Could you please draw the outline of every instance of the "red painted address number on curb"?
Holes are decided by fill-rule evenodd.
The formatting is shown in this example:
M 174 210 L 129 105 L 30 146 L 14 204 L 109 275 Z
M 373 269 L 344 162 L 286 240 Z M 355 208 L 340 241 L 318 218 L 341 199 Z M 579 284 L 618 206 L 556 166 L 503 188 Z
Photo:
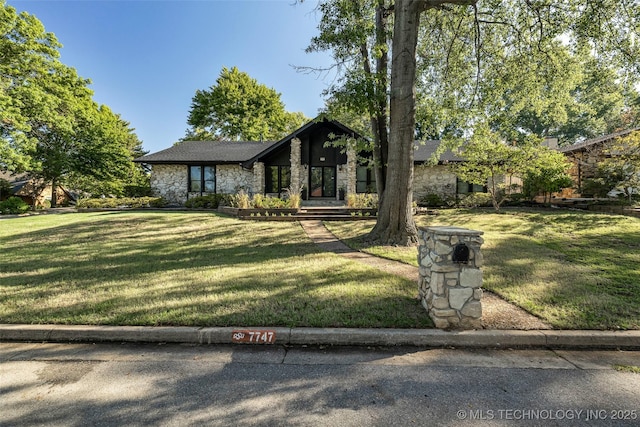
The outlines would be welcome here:
M 275 331 L 271 330 L 234 330 L 232 333 L 232 341 L 235 343 L 245 343 L 268 344 L 273 344 L 275 341 L 276 335 Z

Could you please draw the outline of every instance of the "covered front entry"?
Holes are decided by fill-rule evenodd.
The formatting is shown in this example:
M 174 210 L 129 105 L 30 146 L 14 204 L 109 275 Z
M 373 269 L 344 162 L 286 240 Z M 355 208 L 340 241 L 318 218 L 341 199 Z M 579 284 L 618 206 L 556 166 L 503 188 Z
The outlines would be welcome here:
M 309 179 L 310 187 L 310 197 L 336 198 L 336 166 L 312 166 L 310 169 L 310 175 Z

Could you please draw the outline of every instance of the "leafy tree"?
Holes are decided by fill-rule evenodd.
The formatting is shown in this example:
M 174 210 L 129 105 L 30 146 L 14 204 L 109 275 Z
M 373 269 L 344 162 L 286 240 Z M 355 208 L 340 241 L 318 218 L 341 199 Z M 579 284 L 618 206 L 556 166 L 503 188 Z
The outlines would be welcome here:
M 193 139 L 216 140 L 222 139 L 251 141 L 260 140 L 278 140 L 302 125 L 308 120 L 302 113 L 291 113 L 286 111 L 280 98 L 280 94 L 273 89 L 259 83 L 246 73 L 240 71 L 235 67 L 228 69 L 224 66 L 214 86 L 204 90 L 197 90 L 193 98 L 188 120 L 189 128 L 183 140 Z
M 614 183 L 612 190 L 619 191 L 631 202 L 632 198 L 640 194 L 640 131 L 635 131 L 624 137 L 614 140 L 608 147 L 605 152 L 608 156 L 598 168 Z
M 0 202 L 11 195 L 11 186 L 10 182 L 5 179 L 1 178 L 0 179 Z
M 478 185 L 487 186 L 494 207 L 497 212 L 510 193 L 515 189 L 510 186 L 514 176 L 523 174 L 530 168 L 531 162 L 535 157 L 533 140 L 522 146 L 508 145 L 501 139 L 499 134 L 489 129 L 488 125 L 483 124 L 478 126 L 473 135 L 460 149 L 459 154 L 465 161 L 452 167 L 452 169 L 460 179 Z
M 542 58 L 510 54 L 497 63 L 486 64 L 485 76 L 479 90 L 479 102 L 492 119 L 492 126 L 511 139 L 521 139 L 530 134 L 545 136 L 552 135 L 558 137 L 561 145 L 567 145 L 580 140 L 616 131 L 623 127 L 623 117 L 632 107 L 637 94 L 635 89 L 625 87 L 615 69 L 608 64 L 602 63 L 589 52 L 582 50 L 573 53 L 568 46 L 557 43 L 549 47 Z
M 94 197 L 111 195 L 116 196 L 147 196 L 150 192 L 150 187 L 148 174 L 141 165 L 133 163 L 133 159 L 147 154 L 142 148 L 142 144 L 128 123 L 105 106 L 100 106 L 94 113 L 93 122 L 83 125 L 84 132 L 77 142 L 82 144 L 81 155 L 69 154 L 69 171 L 65 178 L 65 182 L 72 188 L 81 189 Z
M 380 58 L 389 56 L 390 67 L 384 71 L 384 76 L 390 76 L 388 88 L 378 94 L 388 94 L 388 109 L 376 111 L 389 118 L 378 123 L 388 123 L 388 148 L 380 147 L 389 156 L 380 163 L 386 168 L 381 197 L 377 222 L 370 235 L 371 240 L 394 244 L 411 244 L 418 238 L 411 214 L 413 166 L 413 145 L 416 132 L 416 76 L 419 69 L 416 56 L 419 37 L 424 36 L 438 55 L 422 64 L 423 69 L 430 73 L 425 80 L 443 83 L 435 87 L 441 97 L 426 96 L 418 100 L 427 106 L 421 133 L 431 136 L 443 129 L 453 130 L 463 124 L 462 134 L 470 132 L 471 124 L 479 122 L 472 117 L 486 117 L 487 110 L 478 101 L 482 82 L 490 81 L 483 64 L 494 59 L 497 67 L 505 59 L 512 58 L 514 71 L 518 69 L 519 60 L 533 71 L 525 70 L 524 76 L 535 76 L 535 59 L 554 61 L 554 55 L 560 55 L 558 41 L 560 36 L 567 37 L 570 46 L 579 47 L 589 45 L 599 60 L 612 64 L 622 78 L 637 73 L 639 67 L 637 62 L 638 48 L 635 24 L 640 16 L 640 6 L 634 0 L 569 0 L 562 2 L 511 0 L 507 1 L 481 0 L 396 0 L 393 6 L 393 32 L 385 25 L 375 25 L 375 34 L 385 34 L 386 40 L 391 39 L 390 55 L 382 47 L 372 51 Z M 342 45 L 342 40 L 331 40 L 331 33 L 327 32 L 328 48 L 343 52 L 351 52 L 352 63 L 357 63 L 357 53 L 366 58 L 360 44 Z M 347 11 L 343 0 L 327 0 L 320 3 L 320 9 Z M 385 2 L 360 0 L 351 3 L 361 6 L 358 11 L 369 10 Z M 462 113 L 451 120 L 438 108 L 443 105 Z M 554 79 L 532 80 L 539 93 Z M 346 72 L 344 87 L 367 79 L 351 79 Z M 362 61 L 365 77 L 368 62 Z M 383 73 L 377 68 L 377 75 L 382 80 Z M 385 4 L 385 10 L 391 10 L 390 4 Z M 373 37 L 370 30 L 365 39 Z
M 113 184 L 114 180 L 125 179 L 133 166 L 131 160 L 140 150 L 140 143 L 128 124 L 106 106 L 100 106 L 92 100 L 93 93 L 88 87 L 90 81 L 79 77 L 74 69 L 63 64 L 58 59 L 60 46 L 53 34 L 45 32 L 43 25 L 34 17 L 26 13 L 17 14 L 14 8 L 7 6 L 4 1 L 0 0 L 0 168 L 16 172 L 27 171 L 38 182 L 51 183 L 54 189 L 75 177 L 77 183 L 92 181 Z
M 571 166 L 565 155 L 557 151 L 541 146 L 537 151 L 535 156 L 530 166 L 524 175 L 523 184 L 523 193 L 533 199 L 537 194 L 542 194 L 545 202 L 550 201 L 551 194 L 572 186 L 573 182 L 568 172 Z
M 34 17 L 25 13 L 17 14 L 15 9 L 7 5 L 4 0 L 0 0 L 0 168 L 16 171 L 23 171 L 29 169 L 31 160 L 29 153 L 35 146 L 37 140 L 32 133 L 41 124 L 58 122 L 60 126 L 68 126 L 69 122 L 58 115 L 60 101 L 51 87 L 51 76 L 57 73 L 62 66 L 58 61 L 60 45 L 53 34 L 45 32 L 43 25 Z

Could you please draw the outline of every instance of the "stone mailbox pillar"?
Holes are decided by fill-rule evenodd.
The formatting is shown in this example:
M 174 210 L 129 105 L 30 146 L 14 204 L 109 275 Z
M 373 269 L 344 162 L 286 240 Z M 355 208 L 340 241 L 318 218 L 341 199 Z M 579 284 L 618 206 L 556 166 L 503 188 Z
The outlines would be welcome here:
M 423 305 L 427 310 L 436 327 L 442 329 L 481 329 L 482 309 L 481 305 L 482 289 L 482 273 L 481 268 L 483 259 L 480 249 L 483 242 L 482 236 L 484 232 L 455 227 L 425 227 L 419 229 L 419 296 Z

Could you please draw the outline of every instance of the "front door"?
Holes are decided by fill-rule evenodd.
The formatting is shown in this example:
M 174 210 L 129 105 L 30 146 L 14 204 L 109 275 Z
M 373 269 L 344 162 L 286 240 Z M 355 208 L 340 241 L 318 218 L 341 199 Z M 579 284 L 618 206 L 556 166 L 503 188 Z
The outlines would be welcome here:
M 310 197 L 317 197 L 336 198 L 336 167 L 320 166 L 311 166 L 310 187 Z

